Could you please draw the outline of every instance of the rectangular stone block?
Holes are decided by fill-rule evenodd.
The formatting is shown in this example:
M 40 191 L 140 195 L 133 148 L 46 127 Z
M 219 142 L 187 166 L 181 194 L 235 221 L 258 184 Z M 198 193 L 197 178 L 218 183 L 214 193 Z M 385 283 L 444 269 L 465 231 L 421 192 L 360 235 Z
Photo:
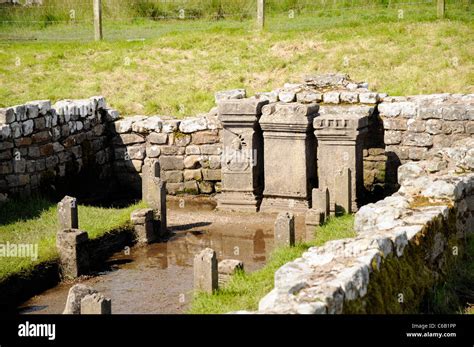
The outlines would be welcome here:
M 65 196 L 58 204 L 58 210 L 59 230 L 72 229 L 76 229 L 79 227 L 78 222 L 78 212 L 77 199 L 69 196 Z
M 163 170 L 182 170 L 185 168 L 184 165 L 184 157 L 182 156 L 162 156 L 159 159 L 159 163 L 162 171 Z
M 218 289 L 218 266 L 216 252 L 208 247 L 195 256 L 194 261 L 194 290 L 203 292 L 212 293 Z
M 275 247 L 282 246 L 294 246 L 295 242 L 295 230 L 294 215 L 290 212 L 280 212 L 277 217 L 275 222 L 274 231 L 274 237 Z
M 81 315 L 90 314 L 112 314 L 111 305 L 111 299 L 106 297 L 99 293 L 95 293 L 91 294 L 85 296 L 81 301 L 80 313 Z
M 324 223 L 325 219 L 325 212 L 322 211 L 324 210 L 316 209 L 310 209 L 306 212 L 305 219 L 305 224 L 306 228 L 305 233 L 305 239 L 306 241 L 310 241 L 315 238 L 315 236 L 316 228 Z
M 326 218 L 328 218 L 330 214 L 330 202 L 329 189 L 314 188 L 312 191 L 312 209 L 317 210 L 319 210 L 323 212 Z
M 352 179 L 351 170 L 347 168 L 342 170 L 335 175 L 334 193 L 335 197 L 335 211 L 336 215 L 341 214 L 348 213 L 352 213 Z
M 142 178 L 142 198 L 154 212 L 155 218 L 155 229 L 158 220 L 159 220 L 160 230 L 159 235 L 162 236 L 167 233 L 167 222 L 166 199 L 166 191 L 167 183 L 160 178 L 161 172 L 159 163 L 152 160 L 145 160 Z M 180 183 L 173 183 L 176 184 L 182 184 Z M 180 172 L 181 176 L 182 178 L 182 173 Z M 168 185 L 172 185 L 172 182 Z
M 89 257 L 87 245 L 88 243 L 88 236 L 87 232 L 76 229 L 66 229 L 58 232 L 56 238 L 56 246 L 58 250 L 61 274 L 63 278 L 72 279 L 84 274 L 87 274 L 89 270 Z

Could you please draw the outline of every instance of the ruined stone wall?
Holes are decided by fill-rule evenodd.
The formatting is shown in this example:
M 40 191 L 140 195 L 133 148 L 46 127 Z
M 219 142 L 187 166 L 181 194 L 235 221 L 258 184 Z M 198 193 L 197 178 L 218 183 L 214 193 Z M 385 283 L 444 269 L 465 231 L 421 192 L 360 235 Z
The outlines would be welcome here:
M 385 97 L 378 107 L 380 121 L 375 120 L 372 133 L 379 138 L 372 139 L 364 153 L 365 182 L 368 187 L 380 184 L 386 184 L 388 192 L 398 190 L 397 177 L 397 168 L 408 161 L 416 161 L 428 159 L 440 148 L 450 146 L 456 141 L 467 137 L 471 137 L 474 133 L 474 94 L 434 94 L 403 97 Z M 380 142 L 381 132 L 384 136 Z
M 111 150 L 107 136 L 106 125 L 109 121 L 113 121 L 118 114 L 106 108 L 104 97 L 94 97 L 83 100 L 68 100 L 60 101 L 52 107 L 50 101 L 34 101 L 26 104 L 0 109 L 0 195 L 2 199 L 14 195 L 28 195 L 32 192 L 39 190 L 49 193 L 59 190 L 61 186 L 81 186 L 81 181 L 71 182 L 74 176 L 87 171 L 94 177 L 98 179 L 104 179 L 111 174 Z M 82 183 L 92 188 L 93 182 L 84 179 Z
M 114 169 L 115 175 L 121 185 L 129 187 L 137 195 L 141 193 L 141 178 L 143 165 L 149 161 L 159 161 L 161 172 L 161 176 L 167 183 L 168 194 L 178 194 L 182 193 L 195 194 L 209 194 L 220 191 L 221 171 L 221 156 L 222 146 L 220 142 L 220 131 L 222 127 L 217 117 L 217 111 L 213 110 L 209 114 L 180 120 L 160 116 L 148 117 L 140 116 L 130 117 L 116 121 L 111 127 L 114 134 L 112 141 L 114 148 Z
M 468 138 L 458 142 L 451 147 L 437 150 L 430 160 L 406 163 L 399 168 L 399 183 L 401 187 L 398 192 L 376 203 L 363 206 L 356 215 L 355 222 L 357 237 L 328 242 L 323 247 L 312 247 L 299 258 L 282 266 L 275 274 L 275 288 L 259 302 L 259 312 L 266 313 L 412 313 L 419 312 L 424 300 L 435 284 L 441 282 L 456 262 L 461 263 L 466 238 L 474 236 L 474 139 Z

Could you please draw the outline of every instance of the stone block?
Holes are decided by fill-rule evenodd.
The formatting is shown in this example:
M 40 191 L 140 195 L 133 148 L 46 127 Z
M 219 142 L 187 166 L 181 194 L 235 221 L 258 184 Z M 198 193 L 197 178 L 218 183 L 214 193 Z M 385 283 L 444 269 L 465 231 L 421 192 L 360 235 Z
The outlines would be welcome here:
M 183 172 L 179 170 L 174 170 L 172 171 L 164 171 L 164 178 L 165 182 L 174 183 L 178 183 L 183 182 Z
M 180 156 L 185 154 L 185 147 L 181 147 L 172 145 L 165 145 L 167 146 L 162 146 L 160 147 L 161 155 L 166 156 Z
M 88 295 L 94 294 L 98 292 L 91 287 L 83 284 L 74 284 L 69 290 L 65 307 L 63 314 L 81 314 L 81 303 L 82 299 Z
M 87 245 L 88 243 L 88 236 L 87 232 L 76 229 L 66 229 L 58 232 L 56 236 L 56 246 L 58 251 L 61 275 L 63 278 L 70 279 L 75 278 L 88 273 L 89 269 L 89 257 Z
M 319 210 L 323 212 L 326 218 L 328 218 L 330 214 L 330 201 L 329 190 L 327 187 L 326 189 L 314 188 L 312 191 L 312 209 Z
M 191 118 L 187 118 L 182 120 L 179 126 L 179 130 L 183 133 L 193 133 L 199 131 L 206 130 L 207 128 L 207 121 L 205 117 L 195 117 Z
M 306 241 L 310 241 L 314 239 L 315 237 L 316 228 L 324 223 L 325 219 L 325 213 L 323 210 L 317 209 L 310 209 L 306 212 L 305 217 L 305 224 L 306 228 L 305 233 L 305 239 Z
M 184 170 L 183 174 L 184 176 L 184 180 L 187 181 L 191 181 L 193 180 L 198 181 L 202 180 L 202 176 L 201 169 L 197 169 L 193 170 Z
M 154 242 L 158 238 L 158 234 L 159 230 L 155 230 L 154 219 L 154 214 L 153 209 L 149 208 L 145 209 L 141 209 L 133 211 L 131 215 L 131 220 L 134 226 L 134 230 L 135 238 L 138 243 L 144 244 Z
M 199 291 L 213 294 L 212 293 L 218 289 L 218 266 L 216 252 L 208 247 L 195 256 L 194 261 L 194 287 L 195 291 Z
M 189 181 L 184 182 L 184 189 L 186 194 L 192 194 L 194 195 L 199 194 L 199 189 L 198 184 L 196 181 L 192 180 L 187 180 Z
M 185 168 L 184 163 L 184 157 L 182 156 L 163 156 L 163 154 L 159 159 L 159 163 L 162 171 L 163 170 L 182 170 Z
M 218 104 L 223 101 L 235 99 L 245 99 L 246 97 L 246 90 L 244 89 L 233 89 L 235 90 L 220 91 L 215 93 L 215 100 L 216 104 Z
M 202 155 L 189 155 L 185 157 L 183 162 L 184 164 L 184 168 L 188 169 L 192 169 L 196 168 L 200 166 L 201 156 Z
M 191 143 L 197 145 L 218 143 L 220 139 L 218 130 L 208 130 L 206 131 L 199 131 L 192 134 L 192 136 Z
M 338 92 L 327 92 L 323 94 L 323 102 L 329 104 L 336 104 L 340 103 L 340 93 Z
M 221 179 L 221 170 L 202 169 L 203 180 L 208 181 L 220 181 Z
M 99 293 L 90 294 L 85 296 L 81 301 L 80 310 L 80 315 L 91 314 L 112 314 L 111 305 L 111 299 L 107 298 L 103 295 Z
M 152 210 L 153 208 L 155 219 L 155 229 L 156 227 L 157 217 L 159 218 L 160 226 L 159 236 L 164 236 L 167 232 L 167 216 L 166 197 L 167 187 L 173 187 L 172 183 L 168 184 L 160 178 L 161 172 L 159 162 L 148 160 L 145 161 L 142 178 L 142 195 L 143 199 Z
M 295 225 L 294 221 L 295 219 L 293 213 L 289 212 L 280 212 L 277 217 L 275 222 L 274 231 L 274 241 L 276 247 L 281 246 L 294 246 L 295 242 Z
M 335 181 L 334 186 L 334 190 L 335 212 L 336 214 L 351 213 L 352 211 L 352 177 L 351 170 L 348 168 L 342 170 L 336 174 L 334 178 Z
M 152 144 L 167 144 L 168 134 L 164 133 L 161 133 L 151 132 L 147 137 L 147 141 Z
M 79 226 L 78 221 L 78 210 L 77 199 L 69 196 L 65 196 L 58 204 L 58 219 L 59 225 L 58 223 L 59 230 L 72 229 L 78 229 Z

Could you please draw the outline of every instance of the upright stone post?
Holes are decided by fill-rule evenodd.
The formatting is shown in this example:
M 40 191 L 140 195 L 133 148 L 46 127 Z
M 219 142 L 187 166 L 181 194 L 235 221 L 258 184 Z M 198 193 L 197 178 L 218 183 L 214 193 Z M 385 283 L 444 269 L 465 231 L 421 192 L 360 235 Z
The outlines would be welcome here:
M 282 212 L 278 214 L 275 222 L 274 231 L 274 238 L 275 246 L 294 246 L 295 242 L 295 225 L 294 221 L 295 221 L 294 215 L 290 212 Z
M 263 142 L 260 127 L 258 121 L 261 115 L 261 108 L 269 102 L 255 99 L 232 99 L 219 102 L 219 118 L 224 126 L 222 138 L 223 142 L 222 165 L 222 192 L 217 196 L 218 210 L 244 211 L 255 212 L 259 210 L 263 188 Z
M 111 305 L 111 299 L 107 298 L 103 295 L 99 293 L 90 294 L 85 296 L 81 301 L 80 313 L 81 315 L 88 314 L 112 314 Z
M 57 205 L 58 209 L 59 230 L 72 229 L 78 229 L 78 214 L 77 199 L 69 196 L 65 196 Z
M 321 211 L 324 213 L 324 217 L 325 219 L 329 218 L 330 212 L 330 199 L 329 192 L 328 188 L 324 189 L 314 188 L 312 191 L 312 209 Z
M 351 171 L 349 168 L 345 168 L 338 172 L 335 176 L 335 184 L 334 182 L 335 190 L 335 210 L 336 214 L 352 213 L 352 199 L 351 194 L 352 190 L 351 177 Z
M 89 286 L 82 284 L 74 284 L 69 290 L 65 307 L 63 314 L 81 314 L 81 300 L 86 296 L 92 294 L 97 293 L 97 290 Z
M 314 119 L 318 114 L 318 104 L 279 103 L 265 106 L 260 122 L 263 131 L 264 143 L 264 149 L 265 185 L 261 211 L 288 211 L 305 212 L 310 206 L 312 188 L 316 186 L 316 148 L 312 125 Z
M 331 214 L 335 214 L 336 194 L 338 190 L 335 179 L 336 175 L 350 168 L 351 181 L 351 208 L 347 209 L 353 212 L 357 211 L 357 199 L 361 197 L 363 190 L 363 147 L 364 137 L 368 129 L 368 121 L 374 110 L 374 107 L 369 105 L 359 105 L 355 106 L 347 105 L 339 105 L 337 106 L 321 106 L 320 111 L 320 116 L 314 119 L 314 128 L 318 146 L 317 149 L 317 164 L 319 187 L 321 189 L 328 189 L 330 194 L 330 204 Z
M 194 290 L 199 291 L 211 293 L 218 289 L 218 266 L 217 257 L 215 251 L 209 248 L 208 247 L 195 256 L 194 261 Z
M 166 197 L 166 183 L 160 177 L 160 166 L 158 161 L 146 160 L 142 169 L 142 198 L 153 211 L 155 228 L 157 229 L 160 236 L 166 235 L 167 231 L 167 220 Z
M 87 274 L 89 270 L 89 256 L 87 246 L 88 240 L 88 236 L 87 232 L 76 229 L 65 229 L 57 233 L 56 240 L 56 245 L 59 255 L 60 269 L 62 277 L 68 279 L 79 277 L 80 275 Z
M 305 235 L 305 240 L 308 241 L 312 240 L 314 238 L 315 234 L 316 227 L 321 225 L 324 223 L 325 219 L 325 213 L 320 209 L 312 209 L 314 208 L 307 210 L 305 217 L 305 228 L 306 226 Z
M 152 209 L 139 209 L 131 212 L 131 221 L 134 227 L 135 237 L 138 243 L 150 243 L 156 241 L 159 235 L 157 230 L 154 225 L 154 214 Z

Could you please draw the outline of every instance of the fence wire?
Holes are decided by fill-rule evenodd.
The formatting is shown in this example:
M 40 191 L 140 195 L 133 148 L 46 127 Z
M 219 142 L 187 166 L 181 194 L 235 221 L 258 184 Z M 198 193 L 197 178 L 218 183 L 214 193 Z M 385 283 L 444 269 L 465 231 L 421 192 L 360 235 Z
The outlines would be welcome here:
M 257 0 L 102 0 L 102 11 L 104 38 L 108 40 L 131 40 L 157 37 L 168 32 L 193 31 L 229 29 L 256 30 Z M 437 18 L 436 0 L 406 1 L 376 0 L 267 0 L 265 9 L 266 17 L 266 30 L 271 31 L 299 30 L 351 23 L 360 19 L 375 21 L 416 21 L 433 20 Z M 92 0 L 43 0 L 41 5 L 14 5 L 6 3 L 0 4 L 0 41 L 88 41 L 94 39 L 94 24 Z M 446 0 L 446 16 L 451 19 L 474 20 L 472 0 Z

